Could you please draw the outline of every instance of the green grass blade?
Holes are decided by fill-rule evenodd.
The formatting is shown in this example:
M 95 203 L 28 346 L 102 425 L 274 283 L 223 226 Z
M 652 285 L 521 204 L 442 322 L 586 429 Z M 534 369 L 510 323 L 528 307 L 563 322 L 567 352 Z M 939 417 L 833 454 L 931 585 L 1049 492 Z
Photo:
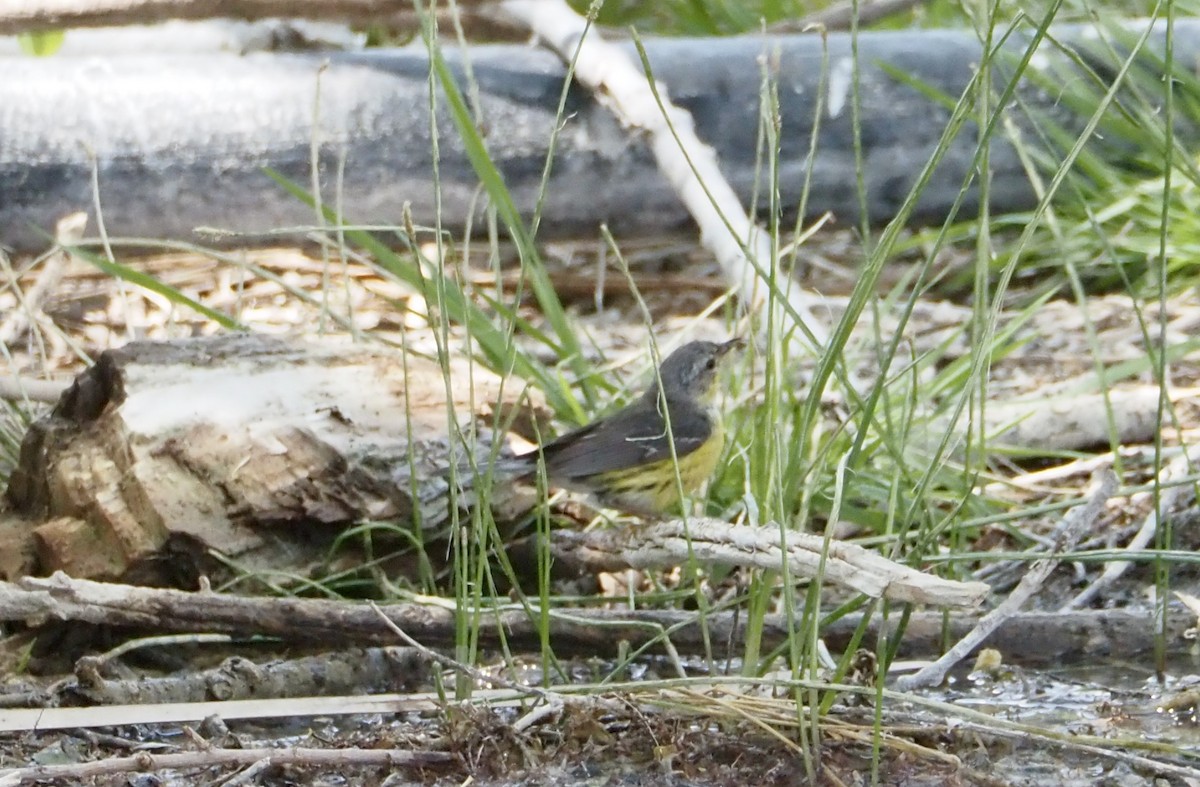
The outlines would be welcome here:
M 67 250 L 71 254 L 87 261 L 103 273 L 162 296 L 175 304 L 189 308 L 229 330 L 240 331 L 248 331 L 248 327 L 227 315 L 204 305 L 181 292 L 177 289 L 160 281 L 152 276 L 120 263 L 112 262 L 85 248 L 68 246 Z

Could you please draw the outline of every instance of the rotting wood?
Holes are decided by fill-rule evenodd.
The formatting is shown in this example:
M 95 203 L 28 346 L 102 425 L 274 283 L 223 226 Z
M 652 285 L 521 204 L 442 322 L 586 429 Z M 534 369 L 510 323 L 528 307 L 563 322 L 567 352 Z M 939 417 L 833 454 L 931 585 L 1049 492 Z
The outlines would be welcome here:
M 103 354 L 93 368 L 80 375 L 52 412 L 29 429 L 7 491 L 12 512 L 0 512 L 0 530 L 6 537 L 0 567 L 5 577 L 60 570 L 79 576 L 178 584 L 203 573 L 206 550 L 218 550 L 251 571 L 256 566 L 282 569 L 317 561 L 341 527 L 358 520 L 395 519 L 433 529 L 446 519 L 451 441 L 447 412 L 453 410 L 462 426 L 496 407 L 518 407 L 519 387 L 511 385 L 501 405 L 499 379 L 482 369 L 451 364 L 452 380 L 471 378 L 471 385 L 446 385 L 441 367 L 428 359 L 334 343 L 295 343 L 257 335 L 235 335 L 167 343 L 138 342 Z M 490 445 L 491 433 L 483 425 L 475 430 L 484 451 Z M 472 402 L 485 412 L 471 413 Z
M 0 620 L 39 623 L 52 619 L 173 631 L 260 634 L 302 643 L 397 644 L 372 607 L 363 604 L 316 599 L 247 597 L 91 582 L 58 575 L 48 578 L 26 578 L 17 584 L 0 582 Z M 743 611 L 708 612 L 702 625 L 699 612 L 669 609 L 612 609 L 550 610 L 546 624 L 557 655 L 616 656 L 626 645 L 662 654 L 665 637 L 679 654 L 704 654 L 717 642 L 731 649 L 727 656 L 742 653 L 747 622 Z M 987 640 L 1011 663 L 1063 665 L 1115 654 L 1125 658 L 1149 651 L 1162 629 L 1154 616 L 1139 608 L 1055 613 L 1020 613 L 1006 620 Z M 979 615 L 963 612 L 914 611 L 897 646 L 901 658 L 927 657 L 941 652 L 945 641 L 960 639 L 978 623 Z M 453 647 L 458 637 L 456 605 L 449 599 L 443 604 L 400 603 L 379 606 L 384 614 L 417 641 L 428 647 Z M 514 605 L 470 613 L 478 622 L 481 647 L 500 647 L 501 641 L 513 651 L 538 651 L 542 645 L 539 613 Z M 849 647 L 863 618 L 853 613 L 822 626 L 821 635 L 834 651 Z M 762 649 L 779 648 L 794 634 L 786 615 L 769 613 L 763 620 Z M 1168 647 L 1179 643 L 1196 618 L 1175 607 L 1168 616 L 1165 632 Z M 866 637 L 894 636 L 899 615 L 889 622 L 876 613 L 866 625 Z
M 76 664 L 76 680 L 56 683 L 55 704 L 78 704 L 79 699 L 91 704 L 152 704 L 239 700 L 243 699 L 322 696 L 391 692 L 429 680 L 429 670 L 425 658 L 413 648 L 395 646 L 360 648 L 292 659 L 279 659 L 258 663 L 242 656 L 230 657 L 214 668 L 155 678 L 142 676 L 130 679 L 115 679 L 104 676 L 95 657 L 83 657 Z

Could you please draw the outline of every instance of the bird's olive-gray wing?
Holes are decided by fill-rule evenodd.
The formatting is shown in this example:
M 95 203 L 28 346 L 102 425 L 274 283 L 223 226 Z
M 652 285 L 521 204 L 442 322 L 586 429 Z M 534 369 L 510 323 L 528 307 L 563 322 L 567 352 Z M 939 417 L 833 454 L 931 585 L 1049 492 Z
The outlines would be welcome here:
M 580 478 L 668 459 L 671 455 L 664 420 L 658 412 L 642 410 L 623 410 L 548 443 L 542 448 L 549 477 L 560 479 Z M 675 405 L 671 409 L 671 429 L 676 445 L 676 456 L 681 457 L 699 448 L 711 434 L 711 424 L 707 413 L 699 408 Z

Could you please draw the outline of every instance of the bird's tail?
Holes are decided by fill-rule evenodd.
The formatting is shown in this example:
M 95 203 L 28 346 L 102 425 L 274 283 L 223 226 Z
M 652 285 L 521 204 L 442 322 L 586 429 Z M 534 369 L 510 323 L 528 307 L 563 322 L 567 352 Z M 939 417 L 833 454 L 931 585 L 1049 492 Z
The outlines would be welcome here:
M 492 457 L 486 454 L 459 463 L 447 469 L 444 480 L 448 489 L 453 487 L 457 493 L 456 498 L 460 507 L 469 508 L 485 501 L 492 509 L 506 516 L 518 516 L 536 504 L 537 495 L 536 490 L 530 482 L 537 472 L 536 451 L 534 455 Z
M 485 486 L 492 488 L 502 485 L 510 485 L 529 481 L 537 472 L 537 452 L 515 456 L 508 454 L 493 456 L 488 450 L 481 450 L 470 458 L 458 462 L 446 471 L 446 479 L 457 484 L 460 491 L 473 491 Z

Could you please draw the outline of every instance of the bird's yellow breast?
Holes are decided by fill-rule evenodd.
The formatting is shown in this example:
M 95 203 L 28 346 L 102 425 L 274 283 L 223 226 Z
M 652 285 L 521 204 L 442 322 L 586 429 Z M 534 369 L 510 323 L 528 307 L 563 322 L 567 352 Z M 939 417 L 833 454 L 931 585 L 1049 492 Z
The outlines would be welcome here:
M 720 416 L 715 413 L 709 417 L 713 428 L 710 437 L 693 451 L 675 457 L 678 463 L 678 481 L 675 462 L 670 458 L 631 468 L 604 474 L 603 486 L 604 490 L 599 502 L 629 511 L 658 514 L 670 512 L 678 507 L 680 500 L 680 481 L 686 494 L 694 494 L 710 478 L 715 469 L 724 445 L 724 431 Z

